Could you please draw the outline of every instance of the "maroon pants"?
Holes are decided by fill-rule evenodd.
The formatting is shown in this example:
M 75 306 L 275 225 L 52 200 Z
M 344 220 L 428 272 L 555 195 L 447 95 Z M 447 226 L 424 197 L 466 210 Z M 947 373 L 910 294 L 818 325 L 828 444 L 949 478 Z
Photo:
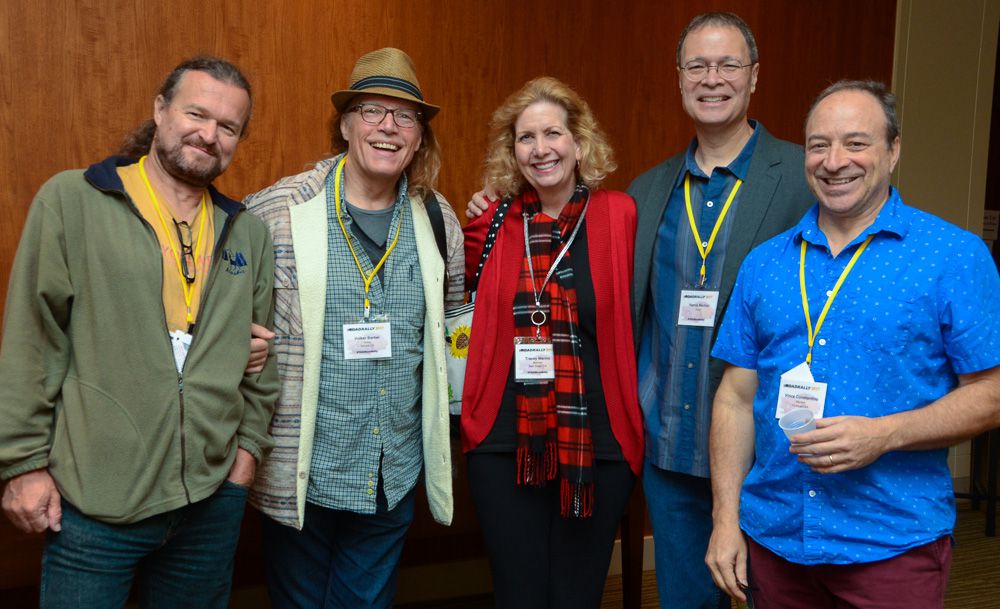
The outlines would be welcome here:
M 914 609 L 942 609 L 952 557 L 951 536 L 945 536 L 933 542 L 912 549 L 898 556 L 877 562 L 846 565 L 800 565 L 785 560 L 748 538 L 750 573 L 749 594 L 752 598 L 754 609 Z

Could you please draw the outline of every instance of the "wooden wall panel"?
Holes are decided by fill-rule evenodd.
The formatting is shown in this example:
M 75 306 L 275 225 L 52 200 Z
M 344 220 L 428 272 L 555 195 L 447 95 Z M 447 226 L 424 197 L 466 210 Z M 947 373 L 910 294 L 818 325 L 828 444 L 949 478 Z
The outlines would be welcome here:
M 478 188 L 488 117 L 505 96 L 535 75 L 550 74 L 567 81 L 589 100 L 615 146 L 620 167 L 608 185 L 622 189 L 643 170 L 686 146 L 693 132 L 680 106 L 674 55 L 678 34 L 688 19 L 705 10 L 734 10 L 743 16 L 757 33 L 762 65 L 751 113 L 778 136 L 799 141 L 804 113 L 812 97 L 828 82 L 846 76 L 891 79 L 895 0 L 665 1 L 529 0 L 171 0 L 1 0 L 0 11 L 0 297 L 3 302 L 15 249 L 31 197 L 45 180 L 58 170 L 84 166 L 114 151 L 128 131 L 150 115 L 154 93 L 164 75 L 181 59 L 201 51 L 223 55 L 243 66 L 255 88 L 255 108 L 250 137 L 242 143 L 232 167 L 218 184 L 223 191 L 240 198 L 328 154 L 329 93 L 343 87 L 359 54 L 390 44 L 407 50 L 415 60 L 426 98 L 444 108 L 433 124 L 446 155 L 439 188 L 461 211 L 469 194 Z M 0 536 L 22 550 L 7 553 L 0 587 L 24 583 L 26 556 L 37 556 L 37 537 L 22 540 L 0 524 Z
M 150 114 L 154 92 L 165 73 L 182 58 L 198 52 L 221 53 L 246 69 L 257 91 L 252 134 L 241 146 L 233 165 L 218 185 L 237 198 L 299 170 L 328 152 L 329 92 L 343 86 L 358 55 L 387 44 L 404 48 L 414 57 L 427 99 L 444 107 L 434 124 L 446 157 L 439 188 L 459 208 L 479 183 L 488 116 L 506 95 L 532 76 L 550 74 L 568 81 L 588 99 L 615 145 L 620 166 L 608 185 L 623 189 L 639 172 L 685 146 L 693 131 L 680 106 L 673 55 L 679 31 L 694 14 L 711 9 L 735 10 L 747 20 L 758 36 L 762 62 L 759 87 L 750 111 L 779 136 L 799 141 L 803 115 L 812 96 L 828 82 L 844 76 L 891 78 L 895 2 L 891 0 L 695 2 L 560 0 L 539 3 L 517 0 L 414 0 L 405 2 L 364 0 L 173 0 L 4 0 L 0 5 L 0 172 L 5 184 L 0 204 L 0 303 L 6 294 L 7 277 L 27 207 L 35 190 L 56 170 L 87 165 L 114 150 L 126 132 Z

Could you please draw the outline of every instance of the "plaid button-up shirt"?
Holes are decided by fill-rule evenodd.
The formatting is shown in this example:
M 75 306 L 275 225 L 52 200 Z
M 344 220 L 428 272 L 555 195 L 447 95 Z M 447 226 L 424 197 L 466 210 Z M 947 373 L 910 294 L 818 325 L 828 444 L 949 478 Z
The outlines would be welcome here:
M 383 360 L 344 360 L 343 325 L 363 319 L 364 288 L 362 278 L 336 214 L 332 172 L 327 177 L 328 217 L 328 253 L 326 302 L 317 418 L 307 501 L 328 508 L 364 513 L 375 513 L 380 467 L 388 506 L 391 510 L 415 486 L 422 469 L 420 396 L 425 305 L 411 212 L 408 208 L 406 176 L 401 177 L 389 231 L 388 248 L 399 226 L 399 239 L 378 277 L 370 283 L 371 316 L 387 316 L 391 329 L 392 358 Z M 354 224 L 341 200 L 341 218 L 365 274 L 371 273 L 374 266 L 354 231 Z

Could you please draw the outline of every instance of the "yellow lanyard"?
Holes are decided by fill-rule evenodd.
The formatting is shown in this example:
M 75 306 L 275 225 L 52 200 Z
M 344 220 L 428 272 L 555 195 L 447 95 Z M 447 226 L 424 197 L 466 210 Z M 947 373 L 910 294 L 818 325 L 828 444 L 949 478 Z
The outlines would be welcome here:
M 799 278 L 803 309 L 806 319 L 808 334 L 808 352 L 806 360 L 807 365 L 811 366 L 811 360 L 814 343 L 828 312 L 844 281 L 863 252 L 875 236 L 871 234 L 858 248 L 845 268 L 842 272 L 833 289 L 830 293 L 813 329 L 810 315 L 805 280 L 805 260 L 807 245 L 806 240 L 802 238 L 799 271 Z
M 343 170 L 346 160 L 346 156 L 340 160 L 336 168 L 334 186 L 335 208 L 338 221 L 364 283 L 365 296 L 364 303 L 364 319 L 368 320 L 370 316 L 370 286 L 379 270 L 383 266 L 398 242 L 403 221 L 402 215 L 405 211 L 405 205 L 400 210 L 401 215 L 397 224 L 397 230 L 393 241 L 381 259 L 375 266 L 370 274 L 365 273 L 353 245 L 342 218 L 340 203 L 341 199 L 341 183 Z
M 714 242 L 735 197 L 743 182 L 738 178 L 725 203 L 721 213 L 717 220 L 706 246 L 703 246 L 694 216 L 690 195 L 690 174 L 685 174 L 684 193 L 687 213 L 691 228 L 702 262 L 698 287 L 704 287 L 706 280 L 706 260 L 713 247 Z
M 191 306 L 194 288 L 193 283 L 189 283 L 184 275 L 179 249 L 180 245 L 178 236 L 178 247 L 174 247 L 174 242 L 162 212 L 153 188 L 144 169 L 144 162 L 147 156 L 143 156 L 139 162 L 140 173 L 161 223 L 162 227 L 174 256 L 183 291 L 186 308 L 186 318 L 189 325 L 194 323 Z M 201 198 L 198 236 L 194 244 L 194 261 L 203 260 L 201 247 L 203 243 L 202 237 L 206 223 L 207 204 L 205 192 Z

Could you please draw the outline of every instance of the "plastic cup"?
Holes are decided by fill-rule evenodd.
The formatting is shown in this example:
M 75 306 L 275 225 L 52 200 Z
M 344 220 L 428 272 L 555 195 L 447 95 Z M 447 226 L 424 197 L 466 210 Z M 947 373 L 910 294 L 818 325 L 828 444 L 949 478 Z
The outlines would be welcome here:
M 816 429 L 816 423 L 812 412 L 807 409 L 799 408 L 790 410 L 780 417 L 779 422 L 779 426 L 790 440 L 794 435 L 807 432 Z

